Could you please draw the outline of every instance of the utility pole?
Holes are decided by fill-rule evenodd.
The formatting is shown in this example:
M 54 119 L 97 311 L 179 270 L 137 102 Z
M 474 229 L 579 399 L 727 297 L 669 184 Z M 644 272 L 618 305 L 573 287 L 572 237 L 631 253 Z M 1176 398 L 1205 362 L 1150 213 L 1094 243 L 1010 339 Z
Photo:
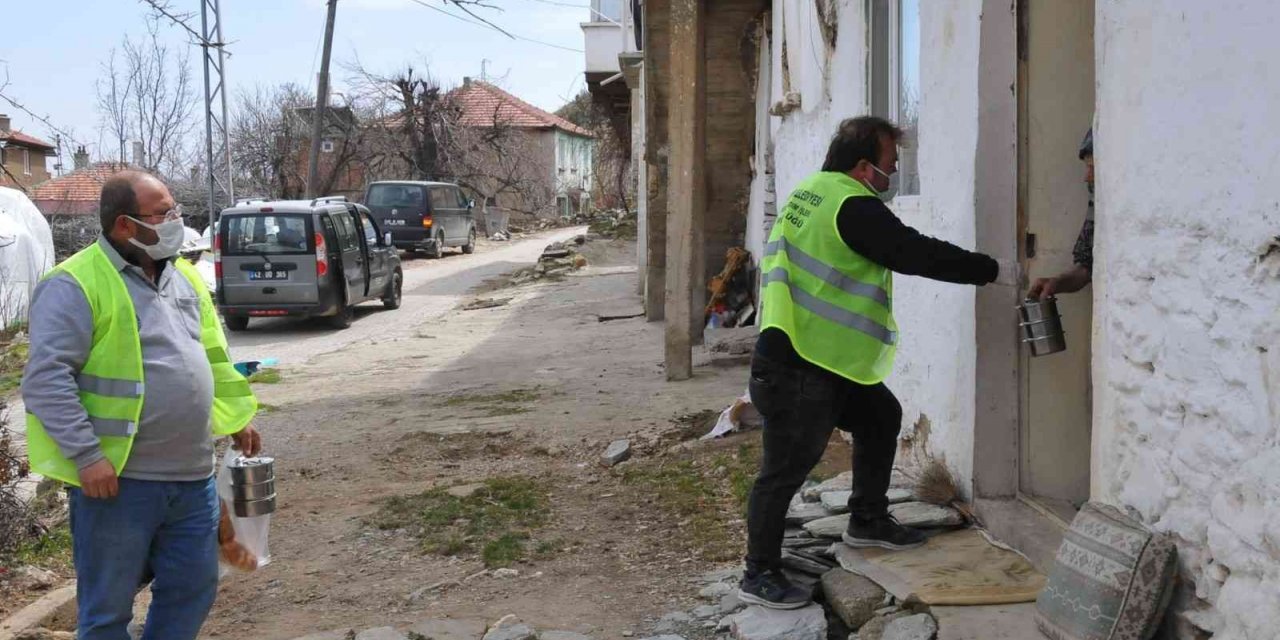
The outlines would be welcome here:
M 201 0 L 201 23 L 200 44 L 203 52 L 204 102 L 206 131 L 205 166 L 208 189 L 207 202 L 211 225 L 219 219 L 219 193 L 225 193 L 228 205 L 234 204 L 234 186 L 228 128 L 225 64 L 227 55 L 224 48 L 220 7 L 221 0 Z M 124 143 L 122 139 L 120 154 L 124 162 Z
M 319 181 L 319 169 L 318 165 L 324 119 L 328 107 L 329 93 L 329 71 L 336 10 L 337 0 L 327 0 L 328 9 L 320 73 L 319 77 L 310 148 L 306 198 L 318 198 L 317 188 Z
M 487 66 L 491 61 L 487 59 L 482 59 L 481 63 L 482 67 L 481 77 L 481 81 L 487 82 Z

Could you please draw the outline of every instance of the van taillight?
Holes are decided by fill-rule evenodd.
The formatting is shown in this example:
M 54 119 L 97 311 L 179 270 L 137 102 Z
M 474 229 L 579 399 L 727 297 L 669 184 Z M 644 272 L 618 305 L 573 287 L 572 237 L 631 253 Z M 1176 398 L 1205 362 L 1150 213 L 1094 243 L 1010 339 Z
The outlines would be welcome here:
M 422 220 L 422 226 L 425 228 L 431 228 L 433 225 L 433 219 L 431 213 L 424 213 Z
M 316 261 L 316 272 L 318 276 L 325 276 L 328 271 L 328 257 L 324 238 L 322 233 L 315 233 Z
M 213 233 L 213 247 L 215 271 L 215 278 L 220 280 L 222 277 L 221 241 L 221 236 L 217 233 Z

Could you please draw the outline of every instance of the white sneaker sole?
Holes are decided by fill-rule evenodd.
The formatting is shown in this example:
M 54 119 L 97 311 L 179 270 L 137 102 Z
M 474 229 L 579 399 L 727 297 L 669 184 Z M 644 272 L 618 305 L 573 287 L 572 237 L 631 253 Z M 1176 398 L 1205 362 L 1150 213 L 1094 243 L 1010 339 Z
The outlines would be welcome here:
M 760 597 L 746 592 L 740 589 L 738 593 L 738 597 L 743 603 L 758 605 L 769 609 L 782 610 L 792 610 L 802 608 L 810 605 L 812 601 L 808 601 L 793 603 L 782 603 L 772 602 Z
M 883 540 L 854 538 L 846 533 L 841 535 L 843 543 L 854 548 L 880 548 L 897 551 L 908 550 L 918 548 L 925 544 L 927 540 L 916 543 L 904 545 L 898 545 Z

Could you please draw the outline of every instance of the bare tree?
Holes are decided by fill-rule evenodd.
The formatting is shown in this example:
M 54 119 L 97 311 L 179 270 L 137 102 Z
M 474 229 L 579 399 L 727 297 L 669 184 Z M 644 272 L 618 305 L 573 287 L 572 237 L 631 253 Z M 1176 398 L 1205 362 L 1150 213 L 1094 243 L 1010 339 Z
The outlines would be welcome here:
M 102 76 L 96 81 L 97 97 L 97 105 L 101 120 L 101 126 L 104 136 L 108 136 L 118 149 L 117 161 L 127 162 L 126 149 L 129 137 L 131 121 L 128 113 L 134 78 L 133 76 L 117 68 L 117 51 L 113 47 L 105 62 L 101 63 Z
M 122 59 L 118 65 L 114 50 L 102 68 L 104 76 L 97 85 L 99 111 L 110 140 L 118 145 L 121 163 L 126 161 L 127 142 L 133 139 L 141 143 L 144 159 L 131 159 L 145 169 L 164 174 L 185 172 L 189 139 L 195 124 L 193 116 L 197 101 L 187 53 L 173 51 L 159 38 L 159 25 L 153 19 L 148 21 L 147 35 L 137 42 L 126 35 L 122 43 Z
M 446 180 L 458 183 L 477 197 L 483 207 L 494 201 L 509 209 L 530 214 L 545 213 L 556 199 L 553 134 L 533 128 L 518 126 L 512 118 L 513 104 L 501 98 L 488 114 L 465 113 L 458 90 L 447 90 L 427 72 L 421 72 L 410 66 L 395 75 L 383 76 L 355 66 L 360 93 L 370 102 L 368 146 L 363 157 L 368 164 L 371 179 L 395 179 Z

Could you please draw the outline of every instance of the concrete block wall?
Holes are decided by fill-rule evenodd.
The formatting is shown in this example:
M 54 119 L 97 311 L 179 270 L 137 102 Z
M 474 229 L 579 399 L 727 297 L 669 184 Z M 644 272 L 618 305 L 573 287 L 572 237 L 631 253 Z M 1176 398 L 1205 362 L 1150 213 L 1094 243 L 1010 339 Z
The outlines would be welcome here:
M 1175 0 L 1154 4 L 1124 0 L 1097 0 L 1098 108 L 1095 136 L 1098 167 L 1094 384 L 1098 401 L 1095 408 L 1094 497 L 1131 508 L 1152 526 L 1179 536 L 1182 567 L 1203 607 L 1185 614 L 1219 640 L 1270 640 L 1280 627 L 1280 413 L 1280 203 L 1276 189 L 1280 157 L 1274 129 L 1275 114 L 1280 113 L 1280 39 L 1280 5 L 1239 0 L 1211 3 Z

